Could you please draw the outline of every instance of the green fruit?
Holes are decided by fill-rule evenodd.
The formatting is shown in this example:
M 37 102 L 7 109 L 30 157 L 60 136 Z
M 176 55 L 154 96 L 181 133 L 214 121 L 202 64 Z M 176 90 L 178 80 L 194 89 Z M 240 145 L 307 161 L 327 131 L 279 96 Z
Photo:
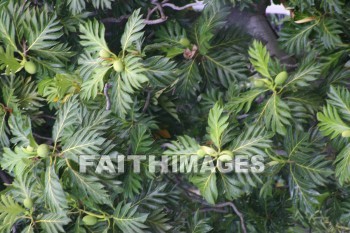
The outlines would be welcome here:
M 275 78 L 275 84 L 278 86 L 282 85 L 286 80 L 288 77 L 288 73 L 285 71 L 283 71 L 279 73 Z
M 224 155 L 220 155 L 218 158 L 219 161 L 223 162 L 227 162 L 232 160 L 232 156 L 227 154 L 222 154 Z
M 200 149 L 198 150 L 197 151 L 197 155 L 201 157 L 204 157 L 206 154 L 204 150 Z
M 34 150 L 34 148 L 29 145 L 26 147 L 26 150 L 29 152 L 33 152 Z
M 32 199 L 28 197 L 29 198 L 24 199 L 23 203 L 24 207 L 27 207 L 25 208 L 31 209 L 33 207 L 33 203 Z
M 261 80 L 257 79 L 256 78 L 253 82 L 253 86 L 256 87 L 264 87 L 265 86 L 265 82 Z
M 122 72 L 124 69 L 124 65 L 122 61 L 118 59 L 119 60 L 114 61 L 113 66 L 114 70 L 117 72 Z
M 201 146 L 200 148 L 205 154 L 206 155 L 215 156 L 217 154 L 215 150 L 213 148 L 205 146 Z
M 188 38 L 184 37 L 180 39 L 179 42 L 182 46 L 187 47 L 191 46 L 190 45 L 190 40 L 189 42 Z
M 31 61 L 27 61 L 26 63 L 25 61 L 24 67 L 25 71 L 30 74 L 35 74 L 37 70 L 36 67 L 36 65 Z
M 221 151 L 220 155 L 228 155 L 232 157 L 234 156 L 233 152 L 229 150 L 225 150 Z
M 102 58 L 109 58 L 110 57 L 110 53 L 107 51 L 103 49 L 99 51 L 99 56 Z
M 82 219 L 82 220 L 84 224 L 88 226 L 92 226 L 96 224 L 97 222 L 97 218 L 93 216 L 88 215 L 86 216 Z
M 350 130 L 347 130 L 345 131 L 342 132 L 342 137 L 350 137 Z
M 42 145 L 39 145 L 37 149 L 37 153 L 39 157 L 43 157 L 43 158 L 48 156 L 50 151 L 48 145 L 44 144 L 40 144 Z

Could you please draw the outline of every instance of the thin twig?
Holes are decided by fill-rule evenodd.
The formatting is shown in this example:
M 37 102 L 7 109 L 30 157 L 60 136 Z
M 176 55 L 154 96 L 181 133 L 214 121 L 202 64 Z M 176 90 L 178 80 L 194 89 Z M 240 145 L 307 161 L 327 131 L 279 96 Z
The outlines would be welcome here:
M 39 135 L 40 134 L 34 133 L 33 132 L 33 136 L 34 136 L 40 139 L 46 140 L 52 142 L 53 142 L 52 138 L 47 137 Z
M 106 83 L 104 87 L 104 95 L 106 98 L 106 109 L 107 111 L 111 109 L 111 105 L 110 98 L 108 94 L 108 90 L 111 86 L 111 84 L 107 83 Z
M 207 208 L 203 208 L 198 211 L 201 212 L 214 212 L 223 213 L 227 213 L 227 211 L 223 209 L 213 208 L 209 207 Z
M 6 184 L 11 184 L 12 182 L 10 178 L 8 176 L 4 171 L 0 169 L 0 179 Z
M 168 0 L 165 0 L 160 3 L 155 0 L 151 2 L 156 6 L 151 9 L 149 9 L 146 17 L 143 22 L 147 25 L 152 25 L 159 24 L 165 22 L 168 18 L 169 17 L 165 15 L 164 11 L 164 7 L 168 7 L 178 11 L 184 10 L 188 8 L 190 8 L 199 4 L 198 2 L 185 5 L 180 7 L 168 2 Z M 126 15 L 123 15 L 118 18 L 111 17 L 100 20 L 104 23 L 120 23 L 129 18 L 130 14 Z M 152 15 L 158 10 L 159 11 L 161 18 L 157 19 L 151 19 Z
M 145 113 L 147 110 L 150 104 L 151 95 L 151 91 L 148 91 L 146 100 L 143 108 L 142 113 Z
M 184 10 L 188 8 L 190 8 L 194 6 L 198 5 L 198 3 L 193 3 L 185 5 L 181 7 L 175 5 L 171 3 L 164 3 L 163 2 L 162 7 L 169 7 L 175 10 L 179 11 Z
M 220 203 L 213 206 L 216 207 L 220 207 L 218 208 L 223 207 L 230 206 L 239 218 L 240 218 L 241 226 L 243 233 L 247 233 L 246 227 L 245 224 L 243 215 L 237 208 L 233 202 L 223 202 L 225 203 Z
M 171 179 L 169 176 L 164 176 L 168 179 L 177 185 L 177 187 L 184 191 L 185 191 L 185 195 L 186 195 L 192 200 L 194 200 L 206 206 L 208 206 L 208 208 L 220 208 L 227 207 L 227 206 L 231 207 L 236 214 L 240 219 L 240 222 L 242 230 L 243 233 L 247 233 L 246 227 L 245 225 L 244 218 L 243 214 L 239 211 L 233 202 L 227 202 L 219 203 L 215 205 L 212 205 L 208 203 L 200 196 L 198 194 L 187 188 L 183 187 L 184 182 Z
M 147 25 L 152 25 L 159 24 L 166 21 L 168 18 L 169 17 L 164 17 L 166 18 L 161 18 L 153 20 L 144 20 L 143 22 Z

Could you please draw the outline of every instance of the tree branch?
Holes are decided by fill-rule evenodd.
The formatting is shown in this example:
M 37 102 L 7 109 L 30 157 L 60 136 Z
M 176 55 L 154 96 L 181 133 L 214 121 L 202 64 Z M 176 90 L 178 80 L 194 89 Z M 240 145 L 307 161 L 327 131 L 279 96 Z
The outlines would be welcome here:
M 220 207 L 218 208 L 223 207 L 230 206 L 236 214 L 240 219 L 242 231 L 245 233 L 247 233 L 246 227 L 245 224 L 243 215 L 237 208 L 233 202 L 223 202 L 225 203 L 220 203 L 215 205 L 215 207 Z
M 9 178 L 9 176 L 4 171 L 0 169 L 0 178 L 3 182 L 3 183 L 7 184 L 11 184 L 12 182 L 11 178 Z
M 108 90 L 111 86 L 111 84 L 107 83 L 106 83 L 104 87 L 104 95 L 106 98 L 106 109 L 107 111 L 111 109 L 111 105 L 110 98 L 108 94 Z
M 151 91 L 149 91 L 148 90 L 147 95 L 146 101 L 143 108 L 142 113 L 145 113 L 147 110 L 150 104 L 151 95 Z
M 165 7 L 169 7 L 175 10 L 179 11 L 184 10 L 188 8 L 193 8 L 191 7 L 196 6 L 200 3 L 196 2 L 198 3 L 193 3 L 185 5 L 181 7 L 175 5 L 171 3 L 163 3 L 162 6 Z
M 177 187 L 184 191 L 187 196 L 192 200 L 194 200 L 208 207 L 203 209 L 205 209 L 205 211 L 213 210 L 217 210 L 218 208 L 231 207 L 235 214 L 239 217 L 242 230 L 243 233 L 247 233 L 247 231 L 245 223 L 243 214 L 240 212 L 233 202 L 225 202 L 212 205 L 206 202 L 203 198 L 193 191 L 183 186 L 185 183 L 180 180 L 174 180 L 167 176 L 165 177 L 177 185 Z M 215 212 L 220 212 L 218 211 L 217 211 Z

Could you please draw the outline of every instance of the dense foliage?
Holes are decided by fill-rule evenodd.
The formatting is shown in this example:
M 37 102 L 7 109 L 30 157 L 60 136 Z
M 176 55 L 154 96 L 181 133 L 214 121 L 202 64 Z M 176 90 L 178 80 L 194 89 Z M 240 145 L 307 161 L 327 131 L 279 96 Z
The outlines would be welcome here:
M 349 51 L 350 3 L 344 0 L 291 0 L 281 1 L 293 14 L 285 19 L 278 34 L 280 47 L 290 54 L 293 64 L 281 61 L 264 46 L 268 41 L 261 42 L 227 23 L 232 7 L 252 13 L 262 1 L 248 0 L 221 0 L 205 1 L 205 8 L 199 11 L 191 1 L 91 0 L 55 0 L 45 1 L 3 0 L 0 4 L 0 158 L 2 186 L 0 196 L 0 232 L 199 232 L 350 232 L 350 130 Z M 205 173 L 151 173 L 148 168 L 148 160 L 142 161 L 140 174 L 133 171 L 132 161 L 127 161 L 124 173 L 98 173 L 90 166 L 85 174 L 79 171 L 79 159 L 81 155 L 113 156 L 132 155 L 146 155 L 167 156 L 171 160 L 174 156 L 209 155 L 211 159 L 199 162 L 219 165 L 218 161 L 231 161 L 237 156 L 243 156 L 249 161 L 256 154 L 264 158 L 265 170 L 261 173 L 223 173 L 218 167 Z

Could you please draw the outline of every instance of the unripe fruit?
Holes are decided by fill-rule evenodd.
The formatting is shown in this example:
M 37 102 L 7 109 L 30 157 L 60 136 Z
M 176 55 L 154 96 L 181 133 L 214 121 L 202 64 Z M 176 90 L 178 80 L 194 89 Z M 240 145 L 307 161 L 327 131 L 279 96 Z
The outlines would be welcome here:
M 284 83 L 288 77 L 288 73 L 285 71 L 283 71 L 279 73 L 275 78 L 275 84 L 278 86 L 283 85 L 281 84 L 285 84 Z
M 232 156 L 231 156 L 227 154 L 222 154 L 224 155 L 220 155 L 218 158 L 219 161 L 223 162 L 227 162 L 232 160 Z
M 24 67 L 25 71 L 30 74 L 35 74 L 37 70 L 36 67 L 36 65 L 31 61 L 27 61 L 26 63 L 25 61 Z
M 253 86 L 256 87 L 264 87 L 265 86 L 265 82 L 261 80 L 257 79 L 256 78 L 253 82 Z
M 189 42 L 188 38 L 184 37 L 180 39 L 179 42 L 179 43 L 185 47 L 189 47 L 190 45 L 190 40 Z
M 29 198 L 24 199 L 23 203 L 24 207 L 27 207 L 25 208 L 31 209 L 33 207 L 33 203 L 32 199 L 28 197 Z
M 44 144 L 40 144 L 42 145 L 39 145 L 37 149 L 37 153 L 39 157 L 43 157 L 43 158 L 48 156 L 50 151 L 48 145 Z
M 82 220 L 84 224 L 88 226 L 92 226 L 96 224 L 97 222 L 97 218 L 93 216 L 88 215 L 86 216 L 82 219 Z
M 225 150 L 221 151 L 220 155 L 228 155 L 232 157 L 234 156 L 233 152 L 229 150 Z
M 204 153 L 206 155 L 215 156 L 216 154 L 216 152 L 213 148 L 205 146 L 201 146 L 200 148 Z
M 204 150 L 200 149 L 198 150 L 197 151 L 197 155 L 201 157 L 204 157 L 206 154 Z
M 115 60 L 113 64 L 113 67 L 116 72 L 122 72 L 124 69 L 124 65 L 122 61 L 118 59 L 119 60 Z
M 350 137 L 350 130 L 346 130 L 342 132 L 342 137 Z
M 103 49 L 99 51 L 99 56 L 102 58 L 109 58 L 110 57 L 110 53 L 107 51 Z
M 34 148 L 29 145 L 26 147 L 26 150 L 29 152 L 33 152 L 34 150 Z

